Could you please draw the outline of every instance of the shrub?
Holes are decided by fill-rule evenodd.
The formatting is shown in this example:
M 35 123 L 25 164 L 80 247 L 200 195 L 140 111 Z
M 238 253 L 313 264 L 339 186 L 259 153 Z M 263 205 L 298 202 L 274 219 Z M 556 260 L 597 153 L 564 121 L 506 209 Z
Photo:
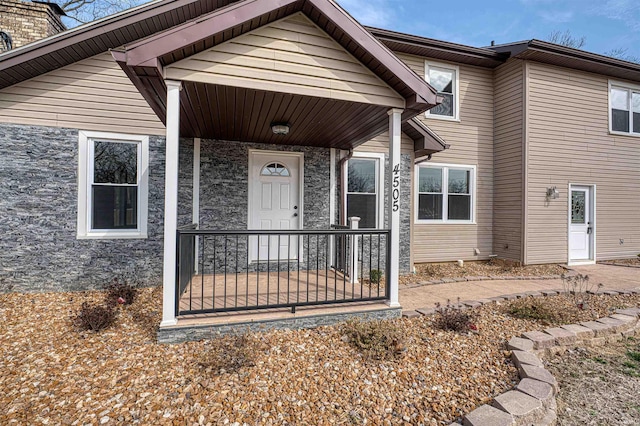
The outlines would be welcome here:
M 546 305 L 541 298 L 528 297 L 514 301 L 509 305 L 508 312 L 511 315 L 517 318 L 534 320 L 549 323 L 553 323 L 557 318 L 556 313 Z
M 396 322 L 385 320 L 378 320 L 366 321 L 359 319 L 350 319 L 342 326 L 343 340 L 348 342 L 361 352 L 366 359 L 385 360 L 389 360 L 401 357 L 405 349 L 404 344 L 404 334 Z
M 136 297 L 140 283 L 131 279 L 121 278 L 114 278 L 111 282 L 105 286 L 107 293 L 106 298 L 107 304 L 113 305 L 120 304 L 129 305 L 133 303 Z
M 370 279 L 371 283 L 375 284 L 379 284 L 381 280 L 383 275 L 381 270 L 375 269 L 370 271 Z
M 591 283 L 588 275 L 577 274 L 575 275 L 568 275 L 562 274 L 561 276 L 564 291 L 569 294 L 578 308 L 583 310 L 587 308 L 590 297 L 597 294 L 604 285 L 601 283 L 595 285 L 595 283 Z
M 109 327 L 115 320 L 116 316 L 116 312 L 111 306 L 105 305 L 91 304 L 84 302 L 73 320 L 79 328 L 83 330 L 99 331 Z
M 464 309 L 460 302 L 460 298 L 458 298 L 457 302 L 454 306 L 448 298 L 447 303 L 444 307 L 439 303 L 435 303 L 436 309 L 436 317 L 434 323 L 434 327 L 447 331 L 464 332 L 472 330 L 477 330 L 477 327 L 474 323 L 475 315 Z
M 257 357 L 260 352 L 264 350 L 264 346 L 262 342 L 256 339 L 247 333 L 237 335 L 227 336 L 208 342 L 211 346 L 205 349 L 199 358 L 198 362 L 201 366 L 212 370 L 217 373 L 233 372 L 245 367 L 252 367 L 256 365 Z

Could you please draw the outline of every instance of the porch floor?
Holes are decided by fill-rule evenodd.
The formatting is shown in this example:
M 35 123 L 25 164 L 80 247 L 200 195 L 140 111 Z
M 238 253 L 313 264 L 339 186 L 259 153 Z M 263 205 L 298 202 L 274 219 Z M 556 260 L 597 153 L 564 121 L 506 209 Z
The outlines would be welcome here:
M 223 311 L 206 315 L 228 316 L 234 313 L 227 310 L 237 308 L 241 310 L 239 314 L 256 316 L 257 310 L 246 311 L 241 309 L 272 306 L 269 310 L 290 311 L 289 307 L 282 308 L 277 305 L 292 304 L 318 303 L 380 297 L 384 296 L 384 284 L 370 286 L 367 280 L 361 280 L 356 284 L 349 283 L 349 278 L 334 270 L 297 270 L 295 271 L 247 272 L 235 274 L 213 274 L 194 275 L 181 297 L 179 306 L 181 312 L 208 310 L 220 310 Z M 180 315 L 180 318 L 199 316 L 204 314 Z M 295 309 L 303 309 L 300 305 Z

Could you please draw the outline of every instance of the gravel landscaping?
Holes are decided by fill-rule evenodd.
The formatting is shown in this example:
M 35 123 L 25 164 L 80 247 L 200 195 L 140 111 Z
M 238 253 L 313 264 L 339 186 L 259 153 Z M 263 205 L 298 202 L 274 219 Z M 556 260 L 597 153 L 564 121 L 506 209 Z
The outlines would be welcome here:
M 548 277 L 553 276 L 557 277 L 567 272 L 562 266 L 553 264 L 521 266 L 515 262 L 498 259 L 487 261 L 465 262 L 460 267 L 456 262 L 420 264 L 416 265 L 416 273 L 399 277 L 401 284 L 410 284 L 438 280 L 470 277 L 474 279 L 481 277 L 503 278 L 508 277 L 531 278 Z
M 514 386 L 517 374 L 506 349 L 506 340 L 525 331 L 540 329 L 544 322 L 564 321 L 566 317 L 537 320 L 511 317 L 509 304 L 484 306 L 474 310 L 473 330 L 461 333 L 439 330 L 434 326 L 435 316 L 394 320 L 395 336 L 403 336 L 392 359 L 379 360 L 363 355 L 346 336 L 345 325 L 308 330 L 251 333 L 240 337 L 229 336 L 213 341 L 166 345 L 155 344 L 155 328 L 159 321 L 161 290 L 143 289 L 134 304 L 119 306 L 116 324 L 100 333 L 78 330 L 70 319 L 83 302 L 103 299 L 100 292 L 0 295 L 0 315 L 5 319 L 0 334 L 3 344 L 0 349 L 0 387 L 5 391 L 0 400 L 0 424 L 234 424 L 448 424 Z M 589 319 L 605 315 L 612 309 L 640 305 L 640 296 L 603 296 L 594 296 L 589 302 L 590 311 L 579 311 L 576 315 Z M 573 302 L 565 296 L 545 298 L 545 303 L 558 312 L 571 311 Z

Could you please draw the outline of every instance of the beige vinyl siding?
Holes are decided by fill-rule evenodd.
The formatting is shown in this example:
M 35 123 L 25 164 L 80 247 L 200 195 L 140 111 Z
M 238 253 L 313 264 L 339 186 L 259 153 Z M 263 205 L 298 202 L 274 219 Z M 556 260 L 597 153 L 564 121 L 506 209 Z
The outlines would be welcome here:
M 281 92 L 404 108 L 404 99 L 353 57 L 339 44 L 302 14 L 300 13 L 265 26 L 166 67 L 166 78 Z
M 162 135 L 166 132 L 162 123 L 121 69 L 108 53 L 104 53 L 0 90 L 0 122 L 7 123 L 74 128 L 86 130 L 153 135 Z
M 494 125 L 494 181 L 493 252 L 500 257 L 522 262 L 522 235 L 523 167 L 524 75 L 524 62 L 519 60 L 512 60 L 496 69 L 494 75 L 495 86 L 494 91 L 495 96 Z
M 568 200 L 569 184 L 596 185 L 596 256 L 598 260 L 634 256 L 640 252 L 640 137 L 613 135 L 608 133 L 608 77 L 538 63 L 529 62 L 529 101 L 528 136 L 529 140 L 528 195 L 528 242 L 527 263 L 567 262 L 568 256 Z M 545 195 L 546 187 L 557 186 L 561 198 L 547 201 Z
M 493 70 L 464 65 L 452 64 L 459 66 L 460 121 L 451 121 L 429 118 L 422 114 L 418 117 L 448 143 L 452 146 L 447 150 L 433 155 L 432 162 L 437 163 L 472 165 L 477 166 L 475 209 L 475 224 L 413 224 L 412 240 L 412 256 L 415 263 L 449 261 L 460 259 L 467 260 L 486 259 L 493 251 L 493 115 L 494 105 Z M 425 58 L 397 53 L 400 58 L 419 75 L 424 77 L 425 69 Z M 415 186 L 411 188 L 415 205 Z M 475 248 L 480 250 L 479 257 L 474 254 Z M 414 218 L 414 209 L 412 209 L 412 223 Z
M 373 139 L 355 148 L 355 151 L 363 152 L 382 153 L 388 154 L 389 150 L 389 141 L 388 132 L 385 132 Z M 409 154 L 413 155 L 414 151 L 414 143 L 412 139 L 402 132 L 401 139 L 401 154 Z

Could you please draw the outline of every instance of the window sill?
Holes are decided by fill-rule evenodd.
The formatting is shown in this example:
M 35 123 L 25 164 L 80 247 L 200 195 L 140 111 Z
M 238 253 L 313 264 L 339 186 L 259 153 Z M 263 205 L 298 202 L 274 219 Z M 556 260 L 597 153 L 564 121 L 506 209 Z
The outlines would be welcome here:
M 415 226 L 416 225 L 476 225 L 478 224 L 474 221 L 453 221 L 433 220 L 418 220 L 414 221 Z
M 624 136 L 633 137 L 637 138 L 640 137 L 640 133 L 630 133 L 626 132 L 614 131 L 610 130 L 609 133 L 610 135 L 619 136 Z
M 84 234 L 77 233 L 77 239 L 81 240 L 84 239 L 92 239 L 96 240 L 101 239 L 147 239 L 148 235 L 139 231 L 129 232 L 123 232 L 92 232 Z
M 427 114 L 425 112 L 425 118 L 427 119 L 431 119 L 443 121 L 454 122 L 460 123 L 460 118 L 458 117 L 451 117 L 435 115 Z

